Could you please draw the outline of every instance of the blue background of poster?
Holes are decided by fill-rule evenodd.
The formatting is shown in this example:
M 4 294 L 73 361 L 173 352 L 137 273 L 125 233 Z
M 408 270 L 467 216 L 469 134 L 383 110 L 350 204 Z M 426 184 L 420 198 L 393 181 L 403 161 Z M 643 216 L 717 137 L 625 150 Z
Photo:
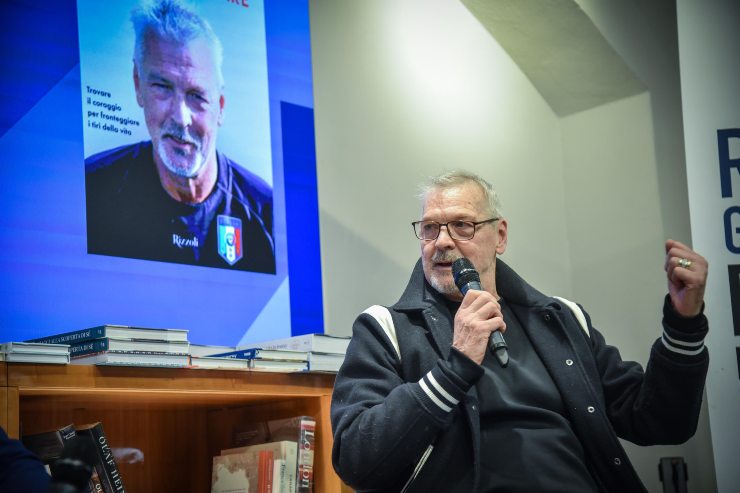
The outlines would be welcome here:
M 43 3 L 25 1 L 1 3 L 0 14 L 6 27 L 0 36 L 4 77 L 0 80 L 0 154 L 5 158 L 0 170 L 2 214 L 0 218 L 0 277 L 0 340 L 20 340 L 107 323 L 190 329 L 190 342 L 229 345 L 310 332 L 323 332 L 319 242 L 308 7 L 307 1 L 265 2 L 264 21 L 269 101 L 269 137 L 274 190 L 277 275 L 269 275 L 86 254 L 83 119 L 76 3 L 72 0 Z M 223 2 L 227 8 L 240 9 L 242 4 Z

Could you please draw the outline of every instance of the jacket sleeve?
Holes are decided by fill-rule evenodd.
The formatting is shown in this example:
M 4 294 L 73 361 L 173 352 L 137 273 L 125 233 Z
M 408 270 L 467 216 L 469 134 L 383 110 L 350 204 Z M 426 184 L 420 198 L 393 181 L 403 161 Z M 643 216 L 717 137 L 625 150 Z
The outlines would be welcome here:
M 332 455 L 335 470 L 346 483 L 359 490 L 377 489 L 401 486 L 410 476 L 416 464 L 440 431 L 448 425 L 455 413 L 456 406 L 483 371 L 476 364 L 454 349 L 447 360 L 441 360 L 418 381 L 406 382 L 402 376 L 401 361 L 387 335 L 372 316 L 364 313 L 357 318 L 353 327 L 353 336 L 343 364 L 336 378 L 332 401 L 331 416 L 334 440 Z
M 666 295 L 663 310 L 663 334 L 652 346 L 649 361 L 645 370 L 637 363 L 623 361 L 617 349 L 606 344 L 602 335 L 597 330 L 592 330 L 591 342 L 600 375 L 608 416 L 618 436 L 639 445 L 676 444 L 685 442 L 695 433 L 701 406 L 709 356 L 703 342 L 708 330 L 707 320 L 703 313 L 691 318 L 683 318 L 673 310 L 670 300 Z

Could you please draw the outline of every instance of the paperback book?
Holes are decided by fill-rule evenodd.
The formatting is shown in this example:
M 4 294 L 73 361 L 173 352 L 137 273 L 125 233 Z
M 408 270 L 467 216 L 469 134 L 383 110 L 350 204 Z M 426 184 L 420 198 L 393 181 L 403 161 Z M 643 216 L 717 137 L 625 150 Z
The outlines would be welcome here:
M 279 460 L 285 462 L 285 467 L 281 477 L 274 477 L 274 463 L 270 468 L 270 474 L 273 475 L 273 483 L 277 483 L 280 485 L 279 489 L 271 489 L 275 493 L 292 493 L 296 491 L 296 481 L 297 459 L 298 445 L 296 441 L 283 441 L 264 443 L 221 450 L 221 457 L 232 455 L 243 455 L 258 453 L 264 451 L 271 451 L 273 461 Z M 246 490 L 251 493 L 254 490 Z M 216 460 L 214 457 L 214 464 Z
M 223 455 L 213 457 L 211 493 L 270 493 L 277 492 L 274 488 L 274 454 L 272 450 L 263 449 Z
M 154 340 L 136 339 L 132 340 L 126 339 L 116 339 L 109 337 L 104 337 L 97 339 L 73 344 L 69 346 L 70 357 L 73 359 L 84 355 L 108 351 L 124 352 L 128 351 L 137 352 L 171 353 L 178 354 L 188 354 L 190 345 L 188 341 L 176 341 Z
M 245 359 L 219 357 L 197 356 L 190 355 L 190 366 L 195 368 L 216 369 L 249 370 L 250 361 Z
M 34 339 L 25 342 L 38 342 L 58 344 L 73 344 L 85 341 L 107 337 L 118 339 L 137 339 L 171 341 L 188 341 L 188 331 L 181 329 L 166 329 L 144 328 L 121 325 L 108 324 L 75 331 L 61 333 Z
M 309 354 L 308 366 L 308 370 L 314 372 L 327 372 L 334 373 L 338 372 L 344 360 L 345 354 L 310 352 Z
M 266 349 L 287 349 L 301 351 L 314 351 L 324 353 L 332 353 L 345 354 L 351 337 L 335 336 L 318 333 L 307 334 L 250 344 L 250 347 L 258 347 Z
M 275 349 L 253 348 L 246 348 L 220 353 L 212 354 L 209 356 L 218 357 L 245 359 L 278 360 L 291 361 L 299 361 L 303 362 L 308 361 L 308 352 L 304 351 Z
M 250 370 L 255 371 L 282 372 L 286 373 L 301 372 L 308 370 L 308 362 L 302 361 L 263 360 L 255 359 L 248 360 Z
M 94 446 L 87 437 L 78 435 L 73 423 L 62 427 L 32 434 L 22 436 L 23 445 L 43 461 L 48 472 L 53 475 L 59 473 L 55 468 L 58 460 L 65 455 L 65 451 L 73 457 L 85 456 L 84 450 L 92 452 L 93 469 L 85 493 L 103 493 L 105 489 L 98 473 L 98 469 L 102 470 L 102 465 L 96 469 L 97 455 Z M 89 448 L 85 449 L 74 441 L 88 440 Z
M 73 423 L 59 428 L 47 430 L 41 432 L 22 436 L 21 440 L 24 446 L 42 460 L 46 464 L 50 464 L 61 456 L 65 448 L 65 445 L 76 436 L 76 431 Z
M 7 342 L 0 345 L 0 361 L 30 363 L 40 363 L 67 364 L 70 360 L 69 346 L 64 344 L 28 343 L 30 342 Z
M 92 423 L 75 427 L 78 436 L 87 440 L 94 448 L 96 455 L 96 460 L 94 465 L 95 473 L 99 478 L 100 482 L 105 493 L 125 493 L 125 488 L 116 461 L 109 445 L 101 422 Z
M 295 441 L 298 445 L 298 454 L 296 466 L 296 492 L 303 493 L 313 493 L 313 470 L 315 443 L 315 436 L 316 420 L 310 416 L 296 416 L 294 417 L 242 424 L 235 427 L 233 431 L 233 442 L 236 447 L 255 445 L 260 443 L 286 441 Z
M 70 363 L 78 365 L 108 365 L 170 367 L 185 367 L 189 365 L 189 354 L 180 354 L 149 352 L 111 351 L 102 352 L 79 356 L 72 359 Z

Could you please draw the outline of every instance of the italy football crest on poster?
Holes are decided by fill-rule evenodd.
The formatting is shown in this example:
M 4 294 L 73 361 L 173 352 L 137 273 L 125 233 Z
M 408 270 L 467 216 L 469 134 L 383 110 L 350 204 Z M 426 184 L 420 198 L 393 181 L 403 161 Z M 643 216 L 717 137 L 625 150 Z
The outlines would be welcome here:
M 243 254 L 242 245 L 242 225 L 240 219 L 224 215 L 219 215 L 217 219 L 218 249 L 219 254 L 228 264 L 233 265 L 242 258 Z

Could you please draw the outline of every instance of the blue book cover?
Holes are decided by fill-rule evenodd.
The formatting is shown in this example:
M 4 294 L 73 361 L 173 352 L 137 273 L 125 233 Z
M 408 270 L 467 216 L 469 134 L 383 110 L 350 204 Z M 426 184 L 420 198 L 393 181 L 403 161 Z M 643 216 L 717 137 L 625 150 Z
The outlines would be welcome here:
M 301 361 L 308 361 L 308 353 L 304 351 L 281 350 L 277 350 L 258 348 L 247 348 L 231 351 L 207 355 L 210 357 L 219 357 L 245 359 L 261 359 L 278 360 Z
M 120 339 L 114 339 L 107 337 L 72 344 L 69 348 L 69 353 L 72 358 L 84 355 L 108 351 L 149 353 L 189 354 L 189 343 L 180 341 L 171 341 L 149 340 L 140 339 L 136 340 Z
M 27 342 L 36 342 L 56 344 L 73 344 L 105 337 L 120 339 L 136 339 L 151 340 L 174 341 L 187 341 L 188 331 L 181 329 L 165 329 L 143 328 L 120 325 L 107 324 L 90 328 L 57 334 L 45 337 L 28 340 Z

